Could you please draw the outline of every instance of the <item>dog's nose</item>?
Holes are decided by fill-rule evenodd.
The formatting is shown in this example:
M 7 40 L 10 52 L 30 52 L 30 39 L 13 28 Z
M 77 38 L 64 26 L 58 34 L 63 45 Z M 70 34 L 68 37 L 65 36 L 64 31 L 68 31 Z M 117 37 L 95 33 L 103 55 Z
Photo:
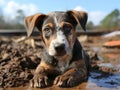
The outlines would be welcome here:
M 57 46 L 56 45 L 55 49 L 57 52 L 61 52 L 62 54 L 62 52 L 65 48 L 65 44 L 61 44 Z

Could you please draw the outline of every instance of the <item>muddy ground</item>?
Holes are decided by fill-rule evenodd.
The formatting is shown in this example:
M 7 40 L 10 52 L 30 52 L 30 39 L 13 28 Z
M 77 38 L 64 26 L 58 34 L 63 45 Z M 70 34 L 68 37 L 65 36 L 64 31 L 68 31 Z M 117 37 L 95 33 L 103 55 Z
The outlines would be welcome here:
M 0 88 L 1 86 L 0 90 L 1 90 L 4 88 L 9 88 L 9 90 L 20 90 L 18 89 L 27 90 L 39 90 L 37 89 L 32 89 L 28 87 L 29 81 L 33 76 L 34 71 L 41 59 L 42 52 L 43 48 L 43 42 L 42 44 L 41 39 L 39 36 L 35 36 L 30 38 L 26 38 L 25 36 L 0 36 Z M 92 68 L 88 81 L 89 82 L 85 82 L 75 87 L 71 88 L 63 88 L 66 90 L 92 90 L 90 89 L 95 90 L 120 90 L 120 47 L 119 45 L 115 46 L 113 45 L 112 47 L 108 45 L 109 46 L 105 46 L 105 43 L 109 41 L 119 40 L 119 36 L 104 37 L 103 35 L 96 35 L 98 36 L 90 35 L 79 35 L 78 38 L 84 48 L 88 53 L 90 56 Z M 62 89 L 54 86 L 52 86 L 45 89 L 48 90 L 59 90 Z

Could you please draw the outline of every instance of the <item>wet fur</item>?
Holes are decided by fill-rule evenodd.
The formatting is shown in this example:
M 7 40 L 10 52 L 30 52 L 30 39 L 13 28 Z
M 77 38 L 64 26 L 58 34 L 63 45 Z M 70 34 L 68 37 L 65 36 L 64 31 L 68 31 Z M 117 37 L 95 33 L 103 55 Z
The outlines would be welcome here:
M 35 27 L 37 27 L 41 34 L 45 47 L 43 52 L 43 56 L 41 62 L 36 69 L 35 72 L 33 79 L 30 82 L 30 86 L 33 87 L 39 87 L 41 88 L 49 86 L 50 82 L 49 81 L 50 76 L 55 76 L 53 84 L 60 87 L 71 87 L 76 85 L 83 81 L 87 80 L 89 73 L 90 65 L 89 61 L 89 57 L 88 55 L 83 49 L 77 38 L 75 33 L 75 29 L 77 24 L 80 24 L 83 29 L 85 30 L 85 26 L 87 21 L 87 13 L 83 12 L 75 11 L 69 11 L 65 12 L 54 12 L 47 14 L 49 15 L 42 14 L 38 14 L 31 16 L 27 17 L 25 20 L 26 28 L 29 36 L 31 35 Z M 72 38 L 70 39 L 67 35 L 63 35 L 67 38 L 63 38 L 66 39 L 70 49 L 70 53 L 65 53 L 65 55 L 61 56 L 57 56 L 53 54 L 51 56 L 49 53 L 49 47 L 53 39 L 56 39 L 56 34 L 58 31 L 59 27 L 62 27 L 62 23 L 63 24 L 67 22 L 67 23 L 72 26 L 71 36 Z M 43 30 L 46 25 L 49 25 L 52 29 L 52 33 L 50 37 L 46 37 Z M 62 30 L 61 32 L 63 32 Z M 59 41 L 59 38 L 58 39 Z

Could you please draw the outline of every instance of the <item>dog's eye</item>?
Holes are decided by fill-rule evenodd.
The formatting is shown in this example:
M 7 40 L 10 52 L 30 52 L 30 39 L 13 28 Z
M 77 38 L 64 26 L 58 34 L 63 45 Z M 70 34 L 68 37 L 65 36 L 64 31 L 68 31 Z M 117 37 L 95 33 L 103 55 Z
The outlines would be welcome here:
M 71 29 L 73 28 L 69 25 L 64 25 L 63 27 L 63 31 L 65 35 L 70 35 L 71 33 Z
M 51 34 L 51 28 L 49 27 L 45 27 L 44 29 L 44 33 L 46 38 L 49 38 Z
M 46 32 L 49 32 L 51 30 L 49 29 L 51 28 L 48 27 L 44 28 L 45 33 Z

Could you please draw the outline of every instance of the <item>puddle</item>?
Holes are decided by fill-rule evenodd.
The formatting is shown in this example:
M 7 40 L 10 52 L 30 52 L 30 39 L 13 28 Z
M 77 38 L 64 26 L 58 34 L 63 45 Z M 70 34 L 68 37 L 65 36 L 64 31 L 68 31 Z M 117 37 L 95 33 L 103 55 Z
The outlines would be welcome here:
M 89 87 L 87 88 L 91 87 L 91 84 L 89 83 L 94 83 L 95 84 L 99 87 L 111 88 L 115 89 L 116 88 L 120 88 L 120 73 L 116 74 L 110 74 L 101 72 L 101 73 L 98 71 L 94 72 L 91 72 L 91 76 L 89 78 L 87 87 Z

